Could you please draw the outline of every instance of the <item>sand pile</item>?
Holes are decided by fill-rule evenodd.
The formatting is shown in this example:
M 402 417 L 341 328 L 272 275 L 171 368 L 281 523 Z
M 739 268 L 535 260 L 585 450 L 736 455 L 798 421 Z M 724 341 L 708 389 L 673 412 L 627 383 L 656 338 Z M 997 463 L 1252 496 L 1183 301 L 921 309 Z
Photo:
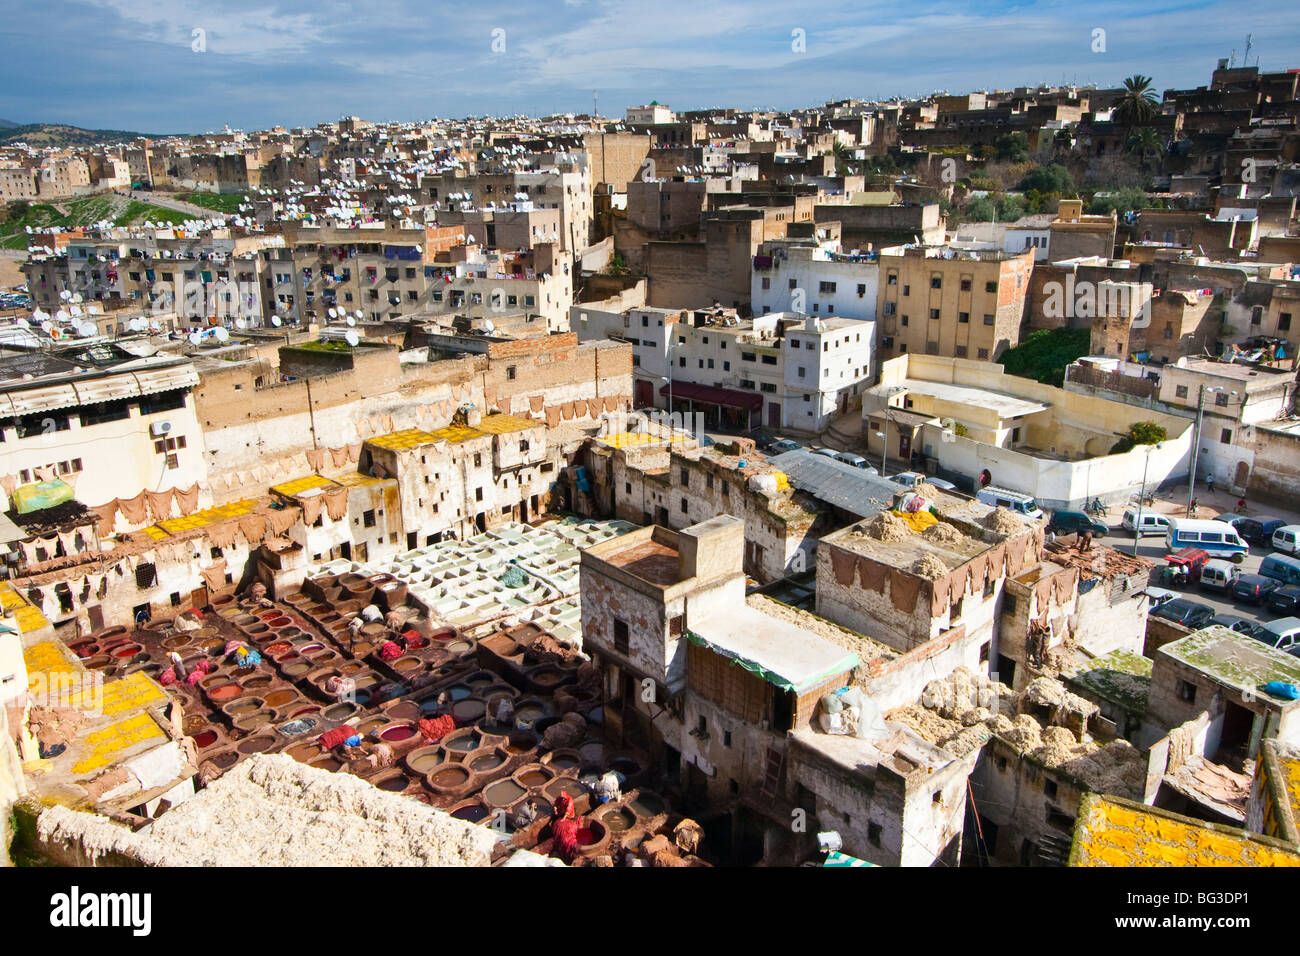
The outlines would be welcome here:
M 134 833 L 96 814 L 82 813 L 54 805 L 39 816 L 37 826 L 41 839 L 82 846 L 91 857 L 115 852 L 157 866 L 487 866 L 495 839 L 491 830 L 460 821 L 415 799 L 382 791 L 358 777 L 311 768 L 287 756 L 257 754 L 238 764 L 208 788 L 168 812 L 146 828 Z
M 981 519 L 981 523 L 987 528 L 999 534 L 1006 535 L 1013 535 L 1023 532 L 1026 527 L 1025 523 L 1015 516 L 1007 509 L 1003 507 L 998 507 Z
M 925 482 L 922 482 L 913 489 L 923 497 L 932 501 L 936 499 L 941 494 L 941 490 L 935 486 Z
M 928 554 L 923 554 L 914 561 L 908 568 L 909 572 L 934 580 L 942 577 L 948 574 L 949 568 L 935 556 Z
M 881 541 L 897 543 L 907 540 L 914 533 L 908 524 L 891 512 L 887 511 L 881 511 L 863 524 L 858 526 L 860 532 Z

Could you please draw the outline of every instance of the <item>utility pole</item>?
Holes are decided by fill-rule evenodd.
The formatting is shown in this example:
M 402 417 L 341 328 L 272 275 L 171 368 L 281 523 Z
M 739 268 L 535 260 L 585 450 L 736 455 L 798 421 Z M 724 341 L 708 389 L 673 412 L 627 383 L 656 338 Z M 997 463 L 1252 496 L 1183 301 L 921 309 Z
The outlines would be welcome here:
M 1186 514 L 1189 518 L 1192 513 L 1192 503 L 1196 481 L 1200 439 L 1203 420 L 1203 407 L 1205 391 L 1205 385 L 1201 383 L 1199 387 L 1197 412 L 1189 480 L 1189 486 L 1187 508 Z

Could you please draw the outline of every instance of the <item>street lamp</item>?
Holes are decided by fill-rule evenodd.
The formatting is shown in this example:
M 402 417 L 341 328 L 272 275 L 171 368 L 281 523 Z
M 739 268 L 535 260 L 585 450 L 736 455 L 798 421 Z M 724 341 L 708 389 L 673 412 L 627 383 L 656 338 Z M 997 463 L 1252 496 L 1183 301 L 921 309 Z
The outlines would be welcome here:
M 906 390 L 906 386 L 892 386 L 886 390 L 884 397 L 884 433 L 876 432 L 875 434 L 882 439 L 882 456 L 881 477 L 886 476 L 886 465 L 888 441 L 888 430 L 891 422 L 890 415 L 891 407 L 889 403 L 893 395 Z
M 1136 558 L 1142 533 L 1142 525 L 1143 507 L 1145 496 L 1145 489 L 1150 457 L 1152 452 L 1162 448 L 1163 443 L 1157 443 L 1146 446 L 1146 456 L 1144 464 L 1143 476 L 1138 501 L 1134 531 L 1135 539 L 1133 549 L 1133 554 Z
M 1207 388 L 1203 383 L 1199 389 L 1194 445 L 1190 470 L 1187 509 L 1187 516 L 1191 517 L 1197 473 L 1197 468 L 1200 440 L 1204 414 L 1204 399 L 1207 392 L 1212 393 L 1224 392 L 1224 388 L 1216 386 Z M 1238 394 L 1235 390 L 1228 393 L 1233 397 Z

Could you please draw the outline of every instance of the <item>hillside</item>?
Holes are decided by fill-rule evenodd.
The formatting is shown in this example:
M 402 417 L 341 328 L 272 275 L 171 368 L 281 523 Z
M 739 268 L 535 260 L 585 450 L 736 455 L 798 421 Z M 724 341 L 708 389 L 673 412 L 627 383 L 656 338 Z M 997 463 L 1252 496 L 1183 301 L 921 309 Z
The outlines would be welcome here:
M 54 226 L 68 227 L 85 226 L 104 220 L 110 220 L 116 225 L 130 225 L 147 221 L 180 224 L 188 218 L 185 214 L 114 194 L 108 193 L 52 203 L 17 201 L 0 208 L 0 249 L 26 249 L 28 242 L 27 226 L 38 228 Z
M 105 129 L 89 130 L 69 125 L 40 123 L 32 124 L 9 124 L 5 121 L 0 121 L 0 146 L 21 141 L 32 147 L 44 147 L 89 146 L 101 143 L 106 144 L 128 142 L 138 137 L 161 138 L 160 134 L 149 134 L 130 131 Z

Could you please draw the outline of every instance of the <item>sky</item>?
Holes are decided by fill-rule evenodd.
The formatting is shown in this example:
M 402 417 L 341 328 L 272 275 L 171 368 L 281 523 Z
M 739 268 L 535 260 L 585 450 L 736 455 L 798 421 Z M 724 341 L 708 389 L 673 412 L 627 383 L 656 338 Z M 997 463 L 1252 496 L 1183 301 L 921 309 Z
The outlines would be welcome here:
M 717 107 L 789 109 L 847 97 L 872 99 L 1064 82 L 1114 87 L 1136 72 L 1152 76 L 1157 90 L 1207 85 L 1218 58 L 1243 54 L 1248 32 L 1264 71 L 1300 67 L 1300 5 L 1294 0 L 1223 1 L 1133 0 L 909 3 L 865 1 L 845 5 L 818 0 L 498 0 L 452 3 L 437 0 L 322 0 L 304 4 L 263 0 L 42 0 L 10 6 L 0 25 L 0 118 L 162 134 L 311 125 L 350 114 L 381 122 L 491 114 L 590 112 L 595 91 L 601 116 L 622 116 L 625 107 L 656 100 L 678 110 Z

